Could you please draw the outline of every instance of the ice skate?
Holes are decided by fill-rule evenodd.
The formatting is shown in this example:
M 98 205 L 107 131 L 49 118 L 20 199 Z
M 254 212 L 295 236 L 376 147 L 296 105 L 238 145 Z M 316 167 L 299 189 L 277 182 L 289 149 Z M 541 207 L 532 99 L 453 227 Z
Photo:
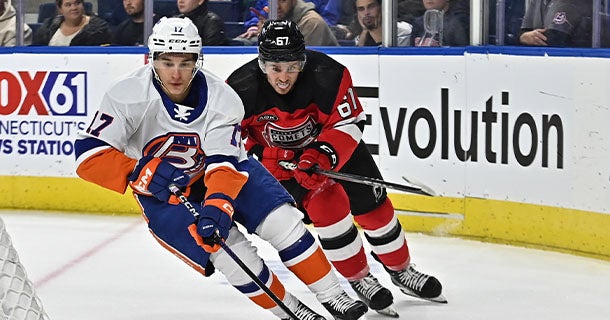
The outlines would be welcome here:
M 327 319 L 312 310 L 300 301 L 299 300 L 296 309 L 292 312 L 299 318 L 297 319 L 293 319 L 290 317 L 281 319 L 284 320 L 327 320 Z
M 447 300 L 442 295 L 442 286 L 438 279 L 433 276 L 427 275 L 414 269 L 414 265 L 410 264 L 405 270 L 399 271 L 394 271 L 386 269 L 390 275 L 393 283 L 400 288 L 403 293 L 415 297 L 439 303 L 447 303 Z
M 335 320 L 354 320 L 358 319 L 365 314 L 368 310 L 366 304 L 361 301 L 353 299 L 344 292 L 339 295 L 334 297 L 327 302 L 321 304 L 328 310 Z
M 370 273 L 361 280 L 354 281 L 350 281 L 351 286 L 357 294 L 360 299 L 371 309 L 381 314 L 392 317 L 396 317 L 400 316 L 392 306 L 393 302 L 393 296 L 390 290 L 382 286 L 379 281 Z

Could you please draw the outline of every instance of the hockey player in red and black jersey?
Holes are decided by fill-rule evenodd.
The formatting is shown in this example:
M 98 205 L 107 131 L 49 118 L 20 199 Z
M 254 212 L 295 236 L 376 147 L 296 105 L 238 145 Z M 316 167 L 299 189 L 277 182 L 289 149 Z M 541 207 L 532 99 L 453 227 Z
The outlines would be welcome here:
M 384 188 L 330 179 L 323 175 L 312 173 L 311 167 L 357 174 L 382 179 L 378 168 L 361 137 L 366 117 L 353 87 L 351 77 L 347 68 L 323 53 L 305 49 L 304 39 L 296 24 L 289 21 L 267 20 L 259 36 L 258 57 L 242 66 L 230 75 L 227 82 L 240 96 L 245 107 L 242 131 L 248 152 L 257 156 L 259 160 L 289 191 L 315 227 L 325 253 L 334 266 L 349 282 L 358 295 L 370 308 L 387 315 L 398 316 L 393 307 L 393 296 L 370 272 L 361 237 L 353 220 L 362 228 L 372 250 L 373 257 L 382 263 L 394 283 L 406 294 L 437 302 L 447 302 L 442 295 L 442 285 L 437 279 L 414 269 L 404 233 Z M 286 163 L 297 164 L 297 170 L 290 170 Z
M 254 234 L 275 248 L 282 263 L 307 286 L 335 320 L 357 320 L 369 310 L 364 303 L 351 297 L 343 290 L 333 269 L 314 237 L 302 222 L 303 214 L 293 206 L 294 199 L 260 163 L 246 154 L 239 131 L 244 109 L 238 96 L 223 80 L 200 67 L 202 43 L 196 27 L 189 18 L 162 18 L 154 27 L 148 42 L 150 63 L 141 67 L 112 84 L 106 93 L 87 130 L 80 132 L 75 143 L 77 174 L 85 180 L 123 194 L 129 185 L 153 236 L 162 246 L 207 277 L 216 269 L 225 275 L 227 282 L 262 308 L 269 310 L 280 319 L 327 320 L 293 296 L 262 259 L 243 231 Z M 268 295 L 234 259 L 225 247 L 230 248 L 250 270 L 284 304 L 284 308 Z M 192 204 L 187 210 L 169 190 L 172 185 L 184 188 L 184 194 Z M 209 292 L 208 303 L 214 303 L 213 292 Z M 195 218 L 192 211 L 199 212 L 199 217 Z M 220 240 L 226 245 L 221 248 Z M 244 229 L 237 229 L 239 223 Z

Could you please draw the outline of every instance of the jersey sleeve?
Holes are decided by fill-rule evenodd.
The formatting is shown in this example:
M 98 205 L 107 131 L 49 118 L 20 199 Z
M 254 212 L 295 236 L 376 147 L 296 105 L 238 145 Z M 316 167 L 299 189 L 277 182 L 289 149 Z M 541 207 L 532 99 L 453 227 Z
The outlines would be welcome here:
M 124 194 L 128 183 L 127 178 L 134 168 L 137 161 L 128 157 L 119 151 L 97 139 L 93 138 L 78 139 L 75 144 L 75 148 L 77 152 L 77 167 L 76 172 L 78 176 L 85 180 L 119 193 Z M 97 145 L 97 147 L 89 149 L 91 145 Z M 107 173 L 112 172 L 112 174 Z
M 222 193 L 235 199 L 248 178 L 248 173 L 236 170 L 237 163 L 246 159 L 245 151 L 243 146 L 241 134 L 241 123 L 244 113 L 243 105 L 238 95 L 224 82 L 216 88 L 221 93 L 210 100 L 211 107 L 207 114 L 208 120 L 208 127 L 204 135 L 202 146 L 206 156 L 204 181 L 207 188 L 206 197 L 215 193 Z
M 323 142 L 332 146 L 338 158 L 338 162 L 334 170 L 339 170 L 349 159 L 360 141 L 362 137 L 366 116 L 362 108 L 361 104 L 353 87 L 351 76 L 347 68 L 344 68 L 342 76 L 334 103 L 328 118 L 324 124 L 321 132 L 317 139 L 319 142 Z
M 123 154 L 123 146 L 125 146 L 132 127 L 126 120 L 125 109 L 120 108 L 120 103 L 114 99 L 107 93 L 102 100 L 99 110 L 95 114 L 88 128 L 78 133 L 75 143 L 76 169 L 77 175 L 83 179 L 119 193 L 125 193 L 127 186 L 127 178 L 134 168 L 137 161 Z

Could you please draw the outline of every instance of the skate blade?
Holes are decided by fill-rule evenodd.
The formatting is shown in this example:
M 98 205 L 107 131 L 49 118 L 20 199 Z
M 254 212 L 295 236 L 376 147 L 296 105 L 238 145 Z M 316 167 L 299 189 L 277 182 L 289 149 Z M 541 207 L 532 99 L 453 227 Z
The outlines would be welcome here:
M 446 304 L 447 302 L 446 298 L 442 295 L 442 294 L 436 297 L 430 298 L 428 298 L 422 297 L 409 290 L 405 289 L 401 289 L 401 291 L 407 295 L 417 298 L 433 302 L 437 303 L 441 303 Z
M 377 310 L 373 310 L 376 312 L 382 315 L 391 317 L 396 318 L 400 317 L 399 316 L 399 315 L 395 309 L 390 306 L 387 307 L 382 309 Z

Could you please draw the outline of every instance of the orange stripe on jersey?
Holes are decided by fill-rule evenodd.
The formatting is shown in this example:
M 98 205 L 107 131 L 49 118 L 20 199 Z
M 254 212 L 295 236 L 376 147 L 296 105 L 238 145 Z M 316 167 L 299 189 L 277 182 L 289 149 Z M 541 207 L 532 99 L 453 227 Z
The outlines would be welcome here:
M 231 219 L 234 212 L 234 209 L 228 200 L 215 198 L 216 199 L 206 199 L 204 203 L 204 205 L 211 205 L 216 207 L 223 211 L 225 213 L 226 213 Z
M 331 272 L 331 266 L 320 247 L 318 247 L 315 252 L 304 260 L 292 266 L 288 267 L 297 277 L 307 285 L 313 284 L 327 275 Z
M 171 246 L 165 242 L 150 230 L 149 230 L 153 236 L 158 242 L 160 245 L 169 251 L 198 272 L 205 276 L 206 275 L 205 268 L 202 266 L 196 263 L 183 254 L 179 251 L 175 249 Z
M 248 177 L 232 168 L 225 166 L 219 166 L 205 173 L 204 182 L 207 188 L 206 198 L 210 195 L 216 193 L 222 193 L 228 195 L 231 199 L 235 199 L 243 186 L 247 181 Z
M 278 305 L 265 293 L 262 294 L 255 296 L 249 297 L 253 302 L 265 309 L 270 309 Z M 279 299 L 283 301 L 286 293 L 285 289 L 283 285 L 279 280 L 275 274 L 273 274 L 273 279 L 271 284 L 269 288 Z
M 137 160 L 128 157 L 119 151 L 113 148 L 108 148 L 94 154 L 89 157 L 80 163 L 76 171 L 77 175 L 83 179 L 119 193 L 124 194 L 128 183 L 127 179 L 129 175 L 135 167 Z

